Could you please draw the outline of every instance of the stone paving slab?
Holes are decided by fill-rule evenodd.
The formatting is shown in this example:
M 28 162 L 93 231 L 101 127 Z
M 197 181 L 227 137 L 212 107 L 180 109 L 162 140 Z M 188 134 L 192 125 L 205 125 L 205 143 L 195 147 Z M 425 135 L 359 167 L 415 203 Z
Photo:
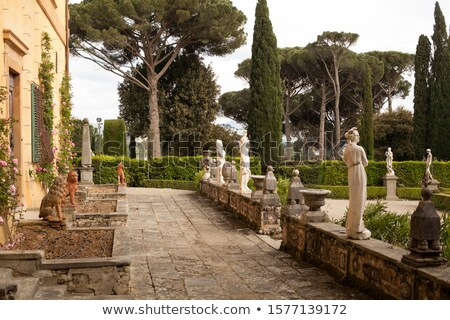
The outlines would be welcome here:
M 130 286 L 132 298 L 139 299 L 244 299 L 252 300 L 269 299 L 369 299 L 366 295 L 353 288 L 342 286 L 325 272 L 306 263 L 296 261 L 288 254 L 278 251 L 276 241 L 267 241 L 247 228 L 244 223 L 209 200 L 202 198 L 197 192 L 180 190 L 127 188 L 129 207 L 128 225 L 130 230 L 130 248 L 132 257 Z

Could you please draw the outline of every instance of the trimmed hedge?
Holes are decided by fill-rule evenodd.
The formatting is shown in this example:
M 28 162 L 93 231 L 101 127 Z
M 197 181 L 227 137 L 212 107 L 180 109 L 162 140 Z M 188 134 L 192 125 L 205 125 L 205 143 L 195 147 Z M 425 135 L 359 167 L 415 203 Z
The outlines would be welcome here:
M 146 180 L 144 183 L 144 187 L 147 188 L 165 188 L 176 189 L 187 190 L 198 191 L 199 189 L 199 182 L 195 181 L 189 181 L 169 180 Z
M 436 208 L 442 210 L 446 211 L 450 211 L 450 195 L 446 194 L 433 194 L 432 198 L 430 199 L 433 201 Z
M 325 185 L 347 185 L 348 168 L 343 161 L 331 160 L 309 165 L 304 164 L 295 166 L 281 166 L 276 169 L 276 174 L 278 178 L 282 179 L 291 178 L 293 168 L 300 170 L 300 176 L 304 184 Z M 421 186 L 421 182 L 425 171 L 425 163 L 418 161 L 406 161 L 402 162 L 393 162 L 393 168 L 398 178 L 398 185 L 402 184 L 406 187 L 411 187 L 416 188 Z M 370 161 L 366 168 L 367 180 L 367 186 L 382 186 L 383 182 L 382 178 L 386 173 L 386 162 L 381 162 Z M 446 188 L 450 187 L 450 162 L 439 162 L 435 161 L 432 165 L 431 170 L 434 178 L 440 181 L 440 186 Z
M 406 188 L 397 188 L 396 193 L 398 197 L 402 199 L 413 200 L 422 200 L 421 191 L 423 189 L 419 188 L 408 188 L 404 187 Z
M 333 193 L 326 197 L 334 199 L 348 199 L 349 197 L 348 190 L 348 186 L 316 185 L 306 185 L 305 187 L 313 189 L 324 189 L 329 190 Z M 386 197 L 387 191 L 385 187 L 367 186 L 367 199 L 381 199 Z
M 127 156 L 126 131 L 126 127 L 124 119 L 113 119 L 104 121 L 103 142 L 102 148 L 103 154 L 107 155 L 118 156 Z
M 95 184 L 102 184 L 117 183 L 117 167 L 119 162 L 124 162 L 124 170 L 128 186 L 133 187 L 146 187 L 148 180 L 188 181 L 198 181 L 199 171 L 202 171 L 200 164 L 203 156 L 189 157 L 183 157 L 167 156 L 159 158 L 152 158 L 148 160 L 131 159 L 127 157 L 100 155 L 92 157 L 92 164 L 94 168 L 93 178 Z M 259 158 L 251 158 L 251 166 L 252 174 L 261 174 L 261 163 Z M 76 166 L 80 166 L 81 162 L 81 158 L 77 158 L 76 162 Z M 234 160 L 239 168 L 239 158 L 228 159 Z

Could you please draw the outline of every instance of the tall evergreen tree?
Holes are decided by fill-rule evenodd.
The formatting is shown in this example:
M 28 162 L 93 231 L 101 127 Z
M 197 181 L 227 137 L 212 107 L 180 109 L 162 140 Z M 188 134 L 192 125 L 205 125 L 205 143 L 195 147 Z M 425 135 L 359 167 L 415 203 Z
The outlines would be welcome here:
M 429 145 L 429 128 L 430 120 L 428 119 L 429 115 L 429 94 L 428 83 L 430 75 L 431 47 L 431 43 L 426 35 L 420 35 L 416 51 L 414 65 L 415 72 L 414 95 L 414 116 L 413 121 L 414 131 L 413 138 L 414 154 L 416 159 L 420 161 Z
M 374 143 L 373 122 L 374 110 L 373 106 L 372 87 L 372 78 L 371 71 L 369 67 L 367 62 L 364 62 L 363 82 L 362 99 L 362 110 L 360 118 L 360 126 L 361 146 L 365 149 L 367 156 L 369 160 L 374 160 Z
M 282 98 L 283 93 L 281 85 L 280 72 L 280 63 L 278 55 L 277 40 L 273 31 L 266 0 L 259 0 L 256 7 L 252 49 L 252 60 L 250 76 L 251 104 L 248 119 L 248 134 L 252 142 L 263 161 L 263 168 L 277 160 L 278 154 L 278 149 L 281 144 L 282 117 L 283 113 Z
M 450 126 L 448 122 L 450 118 L 450 57 L 447 33 L 445 19 L 443 15 L 438 2 L 436 2 L 434 15 L 435 19 L 434 32 L 432 36 L 434 50 L 434 54 L 431 66 L 430 89 L 430 139 L 431 148 L 435 157 L 441 160 L 445 160 L 450 159 Z

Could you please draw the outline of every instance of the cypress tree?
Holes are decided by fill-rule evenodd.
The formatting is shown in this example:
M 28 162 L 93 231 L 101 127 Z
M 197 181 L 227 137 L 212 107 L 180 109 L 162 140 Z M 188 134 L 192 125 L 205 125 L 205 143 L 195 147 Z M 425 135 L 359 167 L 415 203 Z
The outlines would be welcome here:
M 431 48 L 431 44 L 427 36 L 421 35 L 417 44 L 414 65 L 415 74 L 414 93 L 414 109 L 413 126 L 414 130 L 413 139 L 414 152 L 416 160 L 422 160 L 426 150 L 429 145 L 429 126 L 430 122 L 429 117 L 429 94 L 428 83 L 430 75 Z
M 361 113 L 360 120 L 361 127 L 359 128 L 360 134 L 360 142 L 361 146 L 365 149 L 367 157 L 370 161 L 374 159 L 374 143 L 373 122 L 374 112 L 373 108 L 372 85 L 372 73 L 369 67 L 366 61 L 364 63 L 362 100 L 362 105 L 363 109 Z
M 436 2 L 434 15 L 435 19 L 434 32 L 432 36 L 434 50 L 434 54 L 431 66 L 430 89 L 430 118 L 429 122 L 430 126 L 430 142 L 433 155 L 440 160 L 448 160 L 450 157 L 450 127 L 449 123 L 450 115 L 450 56 L 448 46 L 448 39 L 445 20 L 438 2 Z
M 280 75 L 280 63 L 278 55 L 277 42 L 276 37 L 273 31 L 266 0 L 258 0 L 256 8 L 252 50 L 252 60 L 250 78 L 251 103 L 248 118 L 248 134 L 254 147 L 262 159 L 264 169 L 270 164 L 276 161 L 278 154 L 277 150 L 281 144 L 282 116 L 283 112 L 282 101 L 282 91 Z

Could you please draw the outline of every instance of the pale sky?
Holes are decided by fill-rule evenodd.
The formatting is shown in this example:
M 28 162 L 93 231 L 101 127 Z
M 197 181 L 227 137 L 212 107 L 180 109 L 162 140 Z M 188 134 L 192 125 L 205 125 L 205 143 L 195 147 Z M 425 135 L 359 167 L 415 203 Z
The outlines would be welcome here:
M 350 32 L 359 34 L 359 40 L 351 49 L 358 53 L 370 51 L 396 51 L 415 53 L 419 35 L 424 34 L 432 39 L 435 0 L 380 0 L 374 1 L 352 0 L 267 0 L 273 28 L 278 40 L 278 47 L 303 47 L 316 40 L 317 36 L 326 31 Z M 123 80 L 86 60 L 71 57 L 70 62 L 74 106 L 73 115 L 79 119 L 87 118 L 94 124 L 98 117 L 105 119 L 115 119 L 119 114 L 118 106 L 117 85 Z M 222 57 L 206 57 L 205 62 L 211 63 L 222 93 L 241 89 L 247 85 L 233 75 L 238 64 L 243 60 L 251 57 L 251 48 L 256 0 L 232 0 L 233 4 L 247 16 L 248 21 L 246 26 L 247 44 L 229 55 Z M 450 0 L 440 0 L 439 3 L 448 27 L 450 20 Z M 394 107 L 402 105 L 412 110 L 412 93 L 404 100 L 395 100 Z M 72 4 L 81 0 L 70 0 Z

